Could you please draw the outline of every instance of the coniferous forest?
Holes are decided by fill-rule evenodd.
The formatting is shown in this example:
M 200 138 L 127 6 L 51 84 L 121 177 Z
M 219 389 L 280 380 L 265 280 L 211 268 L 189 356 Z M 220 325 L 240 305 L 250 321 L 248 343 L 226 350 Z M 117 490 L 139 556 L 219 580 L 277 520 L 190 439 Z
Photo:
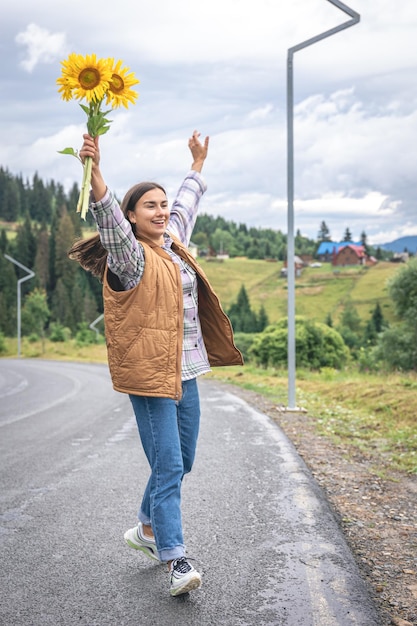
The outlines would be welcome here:
M 45 183 L 36 173 L 31 181 L 13 175 L 4 168 L 0 168 L 0 220 L 1 224 L 0 243 L 0 331 L 8 337 L 16 334 L 16 279 L 22 279 L 27 273 L 5 258 L 5 253 L 35 273 L 34 278 L 21 283 L 22 304 L 27 300 L 26 296 L 31 293 L 31 315 L 22 316 L 22 329 L 25 333 L 36 332 L 36 318 L 48 317 L 48 328 L 67 328 L 74 334 L 83 324 L 90 323 L 102 312 L 101 286 L 98 280 L 81 269 L 78 264 L 67 257 L 67 252 L 76 238 L 94 234 L 95 227 L 89 215 L 84 223 L 75 209 L 79 194 L 79 188 L 76 183 L 67 194 L 62 185 L 53 181 Z M 286 237 L 281 232 L 270 229 L 247 228 L 244 224 L 238 224 L 203 214 L 199 217 L 192 238 L 203 254 L 213 254 L 223 250 L 231 256 L 247 256 L 251 258 L 269 258 L 284 259 L 286 252 Z M 298 250 L 308 253 L 314 253 L 315 242 L 298 236 Z
M 75 209 L 79 194 L 79 187 L 75 183 L 68 193 L 61 184 L 53 181 L 44 182 L 36 173 L 30 181 L 14 175 L 0 166 L 0 333 L 6 336 L 15 336 L 17 308 L 16 283 L 27 274 L 18 266 L 4 257 L 7 255 L 34 272 L 34 277 L 21 283 L 22 321 L 22 333 L 43 335 L 46 328 L 49 336 L 62 334 L 64 330 L 72 335 L 95 320 L 103 311 L 101 288 L 99 281 L 80 268 L 78 264 L 68 258 L 67 252 L 77 238 L 92 236 L 95 232 L 95 226 L 89 214 L 84 222 Z M 225 252 L 231 257 L 242 256 L 252 259 L 274 259 L 282 261 L 286 256 L 286 235 L 277 230 L 249 227 L 202 213 L 197 220 L 192 239 L 199 249 L 201 255 L 214 255 Z M 298 232 L 295 238 L 295 250 L 297 255 L 307 255 L 313 258 L 325 230 L 326 238 L 330 234 L 323 222 L 316 241 L 304 237 Z
M 26 304 L 30 293 L 29 309 L 32 315 L 22 313 L 22 332 L 26 334 L 43 329 L 47 320 L 48 325 L 65 328 L 73 333 L 85 322 L 91 323 L 102 311 L 101 284 L 67 257 L 67 252 L 73 242 L 89 229 L 94 233 L 94 227 L 90 217 L 83 223 L 75 210 L 80 189 L 75 184 L 68 194 L 61 185 L 54 182 L 45 183 L 35 174 L 32 181 L 25 181 L 21 177 L 12 175 L 6 170 L 0 167 L 0 219 L 1 223 L 0 245 L 0 331 L 7 336 L 14 336 L 16 332 L 16 279 L 26 277 L 27 273 L 4 257 L 5 253 L 36 274 L 33 278 L 21 283 L 22 306 Z

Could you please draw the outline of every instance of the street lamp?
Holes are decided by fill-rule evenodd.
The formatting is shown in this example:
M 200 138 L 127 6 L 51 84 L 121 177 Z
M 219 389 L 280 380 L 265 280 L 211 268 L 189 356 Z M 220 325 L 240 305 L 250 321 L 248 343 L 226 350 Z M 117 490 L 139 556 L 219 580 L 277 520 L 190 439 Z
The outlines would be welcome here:
M 5 258 L 22 269 L 27 272 L 27 275 L 17 280 L 17 331 L 18 353 L 18 357 L 22 356 L 21 355 L 21 284 L 25 281 L 35 276 L 34 272 L 10 256 L 4 253 Z
M 287 359 L 288 375 L 288 410 L 297 411 L 295 395 L 295 372 L 296 368 L 295 351 L 295 286 L 294 229 L 294 147 L 293 114 L 294 103 L 293 94 L 293 59 L 294 53 L 336 33 L 358 23 L 360 19 L 360 15 L 338 0 L 326 0 L 350 16 L 352 18 L 338 26 L 324 32 L 293 47 L 288 49 L 287 66 L 287 187 L 288 201 L 287 224 L 287 253 L 288 317 L 288 342 L 287 349 L 288 355 Z

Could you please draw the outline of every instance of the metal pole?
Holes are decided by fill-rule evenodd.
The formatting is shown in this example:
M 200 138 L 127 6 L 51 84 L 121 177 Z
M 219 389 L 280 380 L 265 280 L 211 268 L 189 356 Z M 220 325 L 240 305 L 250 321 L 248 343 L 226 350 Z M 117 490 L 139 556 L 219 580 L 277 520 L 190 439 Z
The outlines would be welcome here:
M 294 149 L 293 100 L 293 54 L 290 48 L 288 52 L 287 79 L 287 139 L 288 143 L 287 172 L 288 181 L 287 186 L 288 201 L 287 224 L 287 297 L 288 319 L 287 323 L 288 329 L 287 363 L 288 371 L 288 408 L 295 409 L 296 405 L 295 392 L 295 372 L 296 368 L 295 355 L 295 284 L 294 241 Z
M 288 49 L 287 66 L 287 191 L 288 201 L 287 224 L 287 280 L 288 294 L 287 298 L 288 324 L 288 343 L 287 347 L 288 355 L 287 359 L 288 371 L 288 410 L 298 410 L 296 404 L 295 382 L 296 376 L 295 327 L 295 284 L 294 239 L 294 132 L 293 111 L 294 107 L 293 86 L 293 57 L 295 52 L 302 49 L 358 23 L 360 19 L 359 14 L 338 0 L 326 0 L 350 16 L 352 18 L 338 26 L 324 32 L 293 47 Z
M 96 328 L 96 324 L 100 322 L 104 317 L 104 313 L 103 313 L 99 315 L 89 326 L 90 329 L 95 331 L 96 333 L 97 338 L 100 334 L 99 330 Z
M 35 276 L 34 272 L 13 258 L 6 254 L 3 254 L 5 258 L 19 267 L 28 273 L 28 275 L 22 278 L 17 280 L 17 332 L 18 354 L 19 359 L 21 355 L 21 284 L 25 281 Z

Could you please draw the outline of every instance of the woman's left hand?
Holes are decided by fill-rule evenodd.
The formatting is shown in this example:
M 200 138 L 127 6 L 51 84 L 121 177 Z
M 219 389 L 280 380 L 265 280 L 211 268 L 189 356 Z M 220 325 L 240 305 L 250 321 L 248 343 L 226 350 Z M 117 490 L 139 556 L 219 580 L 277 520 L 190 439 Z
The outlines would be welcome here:
M 191 169 L 196 171 L 201 172 L 203 165 L 208 153 L 209 139 L 208 135 L 202 144 L 199 138 L 201 134 L 195 130 L 192 136 L 189 140 L 188 143 L 193 159 L 193 163 Z

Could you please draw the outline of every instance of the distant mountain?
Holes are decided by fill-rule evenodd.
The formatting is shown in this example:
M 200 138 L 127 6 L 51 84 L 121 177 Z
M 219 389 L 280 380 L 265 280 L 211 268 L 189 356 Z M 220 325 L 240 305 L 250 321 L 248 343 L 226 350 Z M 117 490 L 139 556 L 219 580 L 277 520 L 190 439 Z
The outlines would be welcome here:
M 415 254 L 417 253 L 417 236 L 404 236 L 393 241 L 389 243 L 381 244 L 378 246 L 374 246 L 375 248 L 379 247 L 385 250 L 400 253 L 404 252 L 405 248 L 409 252 Z

